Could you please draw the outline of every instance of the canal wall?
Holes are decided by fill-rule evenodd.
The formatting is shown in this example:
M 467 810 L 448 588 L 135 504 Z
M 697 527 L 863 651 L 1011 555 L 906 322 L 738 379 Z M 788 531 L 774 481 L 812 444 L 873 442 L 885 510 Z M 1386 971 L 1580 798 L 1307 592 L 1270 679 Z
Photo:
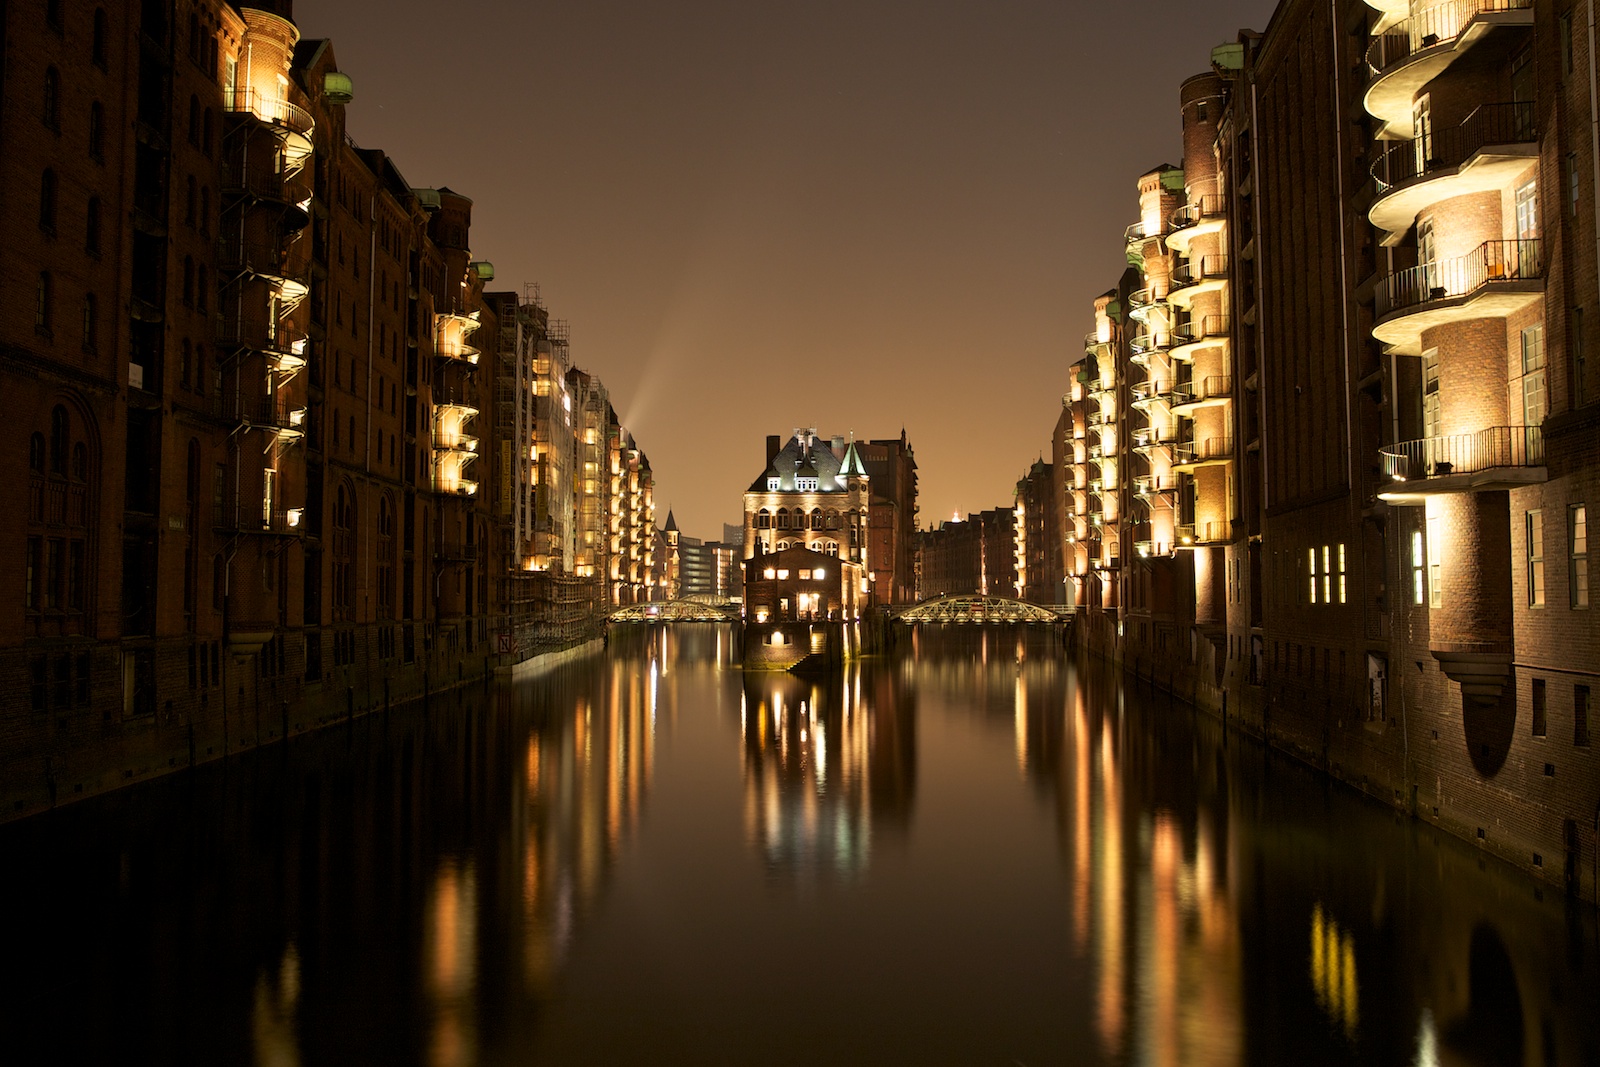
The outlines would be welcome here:
M 1265 670 L 1195 634 L 1118 631 L 1118 621 L 1103 614 L 1079 614 L 1071 631 L 1073 649 L 1109 662 L 1138 685 L 1165 692 L 1341 784 L 1463 840 L 1532 877 L 1590 903 L 1600 903 L 1600 780 L 1589 748 L 1564 765 L 1515 743 L 1538 726 L 1517 725 L 1517 692 L 1510 688 L 1497 704 L 1467 702 L 1431 657 L 1404 661 L 1370 687 L 1352 687 L 1345 663 L 1335 661 L 1335 653 L 1278 642 L 1285 669 Z M 1531 682 L 1523 680 L 1522 701 L 1531 702 Z
M 304 646 L 291 643 L 243 656 L 229 655 L 224 645 L 202 678 L 196 665 L 177 656 L 157 659 L 165 666 L 155 681 L 160 698 L 152 714 L 127 718 L 95 705 L 34 715 L 25 714 L 27 691 L 0 695 L 22 712 L 6 719 L 27 726 L 0 748 L 0 824 L 234 755 L 493 678 L 496 674 L 529 677 L 598 647 L 601 638 L 578 635 L 561 642 L 502 654 L 486 629 L 470 622 L 459 628 L 429 628 L 409 656 L 392 637 L 393 627 L 359 626 L 342 631 L 335 656 L 308 672 Z

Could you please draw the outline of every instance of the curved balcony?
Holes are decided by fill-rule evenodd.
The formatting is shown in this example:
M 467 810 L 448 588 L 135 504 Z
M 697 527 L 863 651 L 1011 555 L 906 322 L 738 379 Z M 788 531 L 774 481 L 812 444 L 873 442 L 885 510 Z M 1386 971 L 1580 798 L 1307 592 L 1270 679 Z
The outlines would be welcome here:
M 1134 491 L 1137 496 L 1148 499 L 1177 491 L 1179 479 L 1175 473 L 1164 475 L 1137 475 L 1133 480 Z
M 1141 331 L 1136 333 L 1131 342 L 1131 362 L 1146 367 L 1151 356 L 1167 352 L 1173 343 L 1171 333 L 1164 331 Z
M 1226 286 L 1229 276 L 1229 257 L 1225 254 L 1205 255 L 1197 260 L 1189 260 L 1175 268 L 1172 275 L 1172 288 L 1169 294 L 1169 301 L 1176 306 L 1188 308 L 1195 298 L 1206 293 L 1220 291 Z
M 1136 428 L 1133 433 L 1134 439 L 1134 451 L 1148 457 L 1155 451 L 1166 450 L 1175 447 L 1175 441 L 1163 435 L 1161 428 L 1147 426 Z
M 1109 349 L 1111 345 L 1111 340 L 1101 340 L 1097 331 L 1091 331 L 1085 335 L 1084 348 L 1086 353 L 1092 356 L 1098 356 Z
M 1496 426 L 1465 434 L 1435 437 L 1389 445 L 1380 450 L 1385 476 L 1392 486 L 1378 495 L 1382 499 L 1398 503 L 1420 503 L 1429 495 L 1514 488 L 1547 480 L 1541 427 L 1535 426 Z
M 1159 220 L 1142 220 L 1127 227 L 1125 231 L 1125 245 L 1130 252 L 1142 250 L 1147 243 L 1153 240 L 1158 240 L 1165 236 L 1166 228 Z
M 309 292 L 306 267 L 293 262 L 288 241 L 235 234 L 220 239 L 218 243 L 218 265 L 223 271 L 238 275 L 248 275 L 265 280 L 277 289 L 281 305 L 298 304 Z
M 1213 544 L 1225 543 L 1231 540 L 1231 522 L 1208 521 L 1203 523 L 1191 523 L 1179 524 L 1174 531 L 1180 546 L 1190 547 Z
M 1227 346 L 1231 339 L 1231 321 L 1229 315 L 1216 314 L 1204 316 L 1178 326 L 1173 332 L 1173 346 L 1170 353 L 1175 360 L 1192 361 L 1194 354 L 1204 348 Z
M 1167 238 L 1168 246 L 1183 255 L 1188 255 L 1191 242 L 1197 238 L 1220 233 L 1226 225 L 1226 202 L 1222 196 L 1214 194 L 1200 197 L 1195 203 L 1184 206 L 1173 213 L 1170 221 L 1171 231 Z
M 1102 429 L 1114 427 L 1117 422 L 1115 412 L 1108 412 L 1102 409 L 1089 411 L 1086 417 L 1086 426 L 1092 429 Z
M 1197 381 L 1176 386 L 1173 396 L 1173 411 L 1181 415 L 1190 415 L 1202 408 L 1220 406 L 1229 402 L 1233 394 L 1233 380 L 1231 375 L 1212 375 Z
M 1191 471 L 1198 468 L 1226 463 L 1232 460 L 1234 453 L 1234 443 L 1232 437 L 1218 437 L 1183 443 L 1176 445 L 1173 451 L 1172 466 L 1175 471 Z
M 253 118 L 271 128 L 283 142 L 286 163 L 297 169 L 312 152 L 314 147 L 312 136 L 315 128 L 314 120 L 306 110 L 285 100 L 267 96 L 252 88 L 239 88 L 224 92 L 224 108 L 227 112 Z
M 1542 298 L 1544 267 L 1539 239 L 1486 242 L 1466 256 L 1419 265 L 1382 278 L 1376 290 L 1374 336 L 1401 354 L 1421 354 L 1421 333 L 1436 326 L 1474 319 L 1508 316 Z
M 1160 403 L 1169 403 L 1172 390 L 1171 380 L 1164 378 L 1153 378 L 1130 386 L 1133 397 L 1132 404 L 1137 409 L 1148 411 L 1151 406 Z
M 1536 116 L 1531 101 L 1481 105 L 1458 126 L 1392 146 L 1375 161 L 1371 170 L 1379 194 L 1368 210 L 1371 223 L 1385 233 L 1384 244 L 1396 245 L 1415 222 L 1420 210 L 1446 199 L 1479 192 L 1508 190 L 1515 179 L 1537 161 L 1538 144 Z
M 287 398 L 267 395 L 232 396 L 225 401 L 224 410 L 231 419 L 239 422 L 247 429 L 263 431 L 283 439 L 297 439 L 304 436 L 307 410 L 304 406 L 295 406 Z
M 271 321 L 264 314 L 259 317 L 244 315 L 236 316 L 225 313 L 215 321 L 214 339 L 217 344 L 231 349 L 260 351 L 270 358 L 275 369 L 290 372 L 297 371 L 305 367 L 308 338 L 306 332 L 288 320 Z
M 286 229 L 301 230 L 308 222 L 313 193 L 309 184 L 292 175 L 287 176 L 260 168 L 248 167 L 243 157 L 232 157 L 224 161 L 222 178 L 220 184 L 221 191 L 225 196 L 246 197 L 265 203 L 280 205 L 283 211 L 282 221 Z
M 213 507 L 213 526 L 216 530 L 240 534 L 256 534 L 283 537 L 302 537 L 306 532 L 303 508 L 268 509 L 242 502 L 237 506 L 223 504 Z
M 435 430 L 432 436 L 434 449 L 441 452 L 464 453 L 476 457 L 479 441 L 477 437 L 460 431 Z
M 1398 22 L 1372 40 L 1366 59 L 1374 75 L 1363 99 L 1366 110 L 1384 124 L 1384 133 L 1409 138 L 1417 135 L 1413 127 L 1412 106 L 1418 92 L 1471 49 L 1499 32 L 1533 26 L 1533 0 L 1448 0 Z
M 1130 318 L 1142 324 L 1147 323 L 1149 315 L 1168 311 L 1165 291 L 1158 291 L 1152 286 L 1132 292 L 1128 298 Z
M 436 315 L 434 344 L 436 357 L 455 360 L 476 365 L 481 351 L 468 343 L 467 338 L 479 328 L 478 313 L 464 314 L 443 312 Z

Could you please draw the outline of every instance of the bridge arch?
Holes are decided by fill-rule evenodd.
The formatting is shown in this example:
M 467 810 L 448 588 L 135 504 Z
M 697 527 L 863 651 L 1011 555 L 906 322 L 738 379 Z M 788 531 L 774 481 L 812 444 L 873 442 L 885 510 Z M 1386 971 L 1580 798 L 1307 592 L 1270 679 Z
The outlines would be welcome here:
M 736 621 L 740 619 L 739 607 L 731 602 L 703 596 L 693 596 L 688 598 L 627 605 L 611 612 L 607 617 L 608 622 L 713 622 Z
M 1013 598 L 973 594 L 933 597 L 899 611 L 895 616 L 899 621 L 907 623 L 935 622 L 944 623 L 1059 623 L 1067 621 L 1069 615 L 1054 609 Z

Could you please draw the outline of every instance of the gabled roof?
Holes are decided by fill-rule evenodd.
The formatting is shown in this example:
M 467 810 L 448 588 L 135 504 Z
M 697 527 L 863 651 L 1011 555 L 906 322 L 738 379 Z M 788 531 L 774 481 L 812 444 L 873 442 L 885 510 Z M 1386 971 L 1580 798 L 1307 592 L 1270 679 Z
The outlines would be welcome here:
M 858 476 L 866 477 L 867 473 L 853 439 L 849 444 L 841 468 L 840 473 L 842 477 Z
M 679 529 L 672 511 L 669 505 L 669 510 L 664 527 L 664 531 L 671 532 L 677 532 Z
M 852 443 L 842 458 L 834 453 L 830 439 L 812 431 L 802 431 L 791 437 L 762 473 L 749 487 L 748 492 L 759 493 L 769 492 L 769 479 L 777 479 L 777 492 L 799 492 L 797 478 L 817 478 L 817 488 L 806 492 L 830 493 L 846 491 L 848 475 L 842 469 L 844 462 L 854 462 L 854 473 L 866 475 L 864 466 Z

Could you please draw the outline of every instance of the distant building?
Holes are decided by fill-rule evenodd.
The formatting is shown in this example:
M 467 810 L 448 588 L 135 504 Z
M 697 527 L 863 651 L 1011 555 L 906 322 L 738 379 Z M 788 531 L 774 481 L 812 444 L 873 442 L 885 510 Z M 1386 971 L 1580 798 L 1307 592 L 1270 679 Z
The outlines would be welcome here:
M 814 429 L 797 430 L 787 443 L 777 435 L 768 437 L 766 466 L 744 495 L 744 559 L 794 548 L 806 548 L 859 565 L 865 582 L 869 548 L 867 535 L 870 503 L 870 478 L 855 444 L 842 437 L 820 438 Z
M 911 447 L 903 430 L 898 439 L 874 440 L 856 446 L 871 480 L 871 498 L 869 508 L 869 580 L 875 604 L 908 604 L 916 601 L 915 557 L 917 530 L 917 467 Z

